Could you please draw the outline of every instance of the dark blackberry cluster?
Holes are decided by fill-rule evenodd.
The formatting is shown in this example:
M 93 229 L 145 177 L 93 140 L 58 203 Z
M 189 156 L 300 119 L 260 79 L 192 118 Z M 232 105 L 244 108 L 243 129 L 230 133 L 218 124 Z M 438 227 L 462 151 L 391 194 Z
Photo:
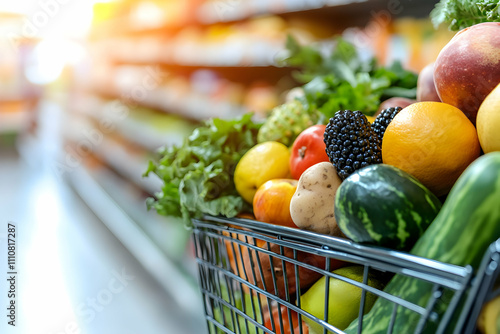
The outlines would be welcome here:
M 375 120 L 371 125 L 373 129 L 377 135 L 381 143 L 387 127 L 393 119 L 402 109 L 401 107 L 392 107 L 384 110 L 377 116 Z
M 339 177 L 343 180 L 355 171 L 369 165 L 382 162 L 381 147 L 377 134 L 373 130 L 366 117 L 361 111 L 342 110 L 337 112 L 334 117 L 330 119 L 324 134 L 324 140 L 326 147 L 326 152 L 330 161 L 336 168 Z

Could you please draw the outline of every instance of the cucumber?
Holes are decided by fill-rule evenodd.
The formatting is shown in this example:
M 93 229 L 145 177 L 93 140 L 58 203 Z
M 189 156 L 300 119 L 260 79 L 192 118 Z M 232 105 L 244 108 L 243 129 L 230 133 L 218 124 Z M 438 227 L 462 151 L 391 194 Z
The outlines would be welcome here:
M 356 242 L 373 244 L 393 249 L 409 251 L 418 239 L 425 231 L 437 215 L 442 205 L 438 198 L 415 178 L 409 174 L 395 167 L 384 164 L 376 164 L 358 170 L 345 179 L 338 188 L 335 200 L 335 216 L 338 226 L 347 237 Z
M 477 271 L 483 256 L 490 244 L 500 238 L 500 152 L 491 152 L 477 159 L 467 168 L 454 185 L 439 214 L 410 252 L 415 255 L 461 266 L 471 265 Z M 383 291 L 424 307 L 432 293 L 432 285 L 424 281 L 411 278 L 406 276 L 396 275 Z M 394 305 L 390 302 L 383 298 L 378 298 L 372 309 L 363 319 L 363 334 L 387 333 Z M 416 329 L 419 319 L 418 314 L 399 307 L 394 327 L 393 333 L 411 333 Z M 436 333 L 437 323 L 429 321 L 424 329 L 424 333 Z M 438 303 L 434 310 L 441 316 L 448 304 L 443 300 Z M 345 332 L 349 334 L 358 333 L 358 323 L 355 319 Z

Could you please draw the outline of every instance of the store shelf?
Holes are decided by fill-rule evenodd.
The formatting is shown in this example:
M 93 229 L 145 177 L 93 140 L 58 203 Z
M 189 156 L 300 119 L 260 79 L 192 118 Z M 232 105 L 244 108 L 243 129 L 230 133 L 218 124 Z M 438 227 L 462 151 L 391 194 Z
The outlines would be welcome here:
M 186 251 L 189 246 L 190 240 L 190 235 L 189 231 L 185 229 L 182 220 L 158 215 L 154 210 L 148 210 L 145 203 L 148 196 L 140 189 L 123 178 L 115 172 L 104 165 L 91 164 L 91 166 L 85 165 L 85 169 L 92 177 L 109 195 L 118 205 L 147 235 L 156 246 L 163 252 L 166 257 L 180 267 L 180 271 L 196 278 L 194 265 L 189 257 L 189 251 Z
M 345 8 L 353 4 L 368 3 L 373 7 L 383 2 L 378 0 L 275 0 L 235 1 L 209 0 L 198 5 L 192 0 L 186 0 L 169 7 L 164 3 L 141 1 L 127 9 L 125 13 L 121 13 L 120 16 L 94 24 L 91 35 L 97 39 L 114 35 L 143 35 L 177 31 L 189 26 L 204 26 L 241 21 L 267 15 L 280 15 L 321 9 L 326 10 L 333 9 L 337 12 L 343 12 Z M 169 11 L 178 12 L 176 16 L 172 15 Z
M 28 128 L 31 116 L 28 110 L 11 111 L 3 112 L 0 108 L 0 134 L 5 133 L 10 133 L 14 132 L 16 133 L 21 132 Z
M 147 178 L 142 177 L 143 173 L 147 170 L 148 162 L 152 155 L 144 149 L 136 147 L 118 136 L 104 135 L 87 119 L 72 114 L 72 120 L 67 123 L 63 134 L 66 141 L 66 150 L 70 150 L 69 154 L 71 155 L 73 160 L 78 160 L 80 164 L 93 154 L 115 171 L 150 195 L 154 195 L 161 188 L 162 184 L 161 180 L 157 177 L 152 176 Z M 97 138 L 89 139 L 93 133 L 97 133 L 101 136 L 94 136 Z
M 200 97 L 199 95 L 191 94 L 187 96 L 182 96 L 167 88 L 161 87 L 146 92 L 144 96 L 137 98 L 130 94 L 131 89 L 126 87 L 114 88 L 107 86 L 93 86 L 91 89 L 94 94 L 112 99 L 122 100 L 125 104 L 133 105 L 137 104 L 171 114 L 175 114 L 195 121 L 201 121 L 212 117 L 225 118 L 232 118 L 236 116 L 241 115 L 247 111 L 244 107 L 224 100 L 215 101 L 209 98 Z
M 112 124 L 115 132 L 128 141 L 145 149 L 150 152 L 156 152 L 158 148 L 165 146 L 180 145 L 186 135 L 190 134 L 195 127 L 195 123 L 190 123 L 176 116 L 163 114 L 155 114 L 153 110 L 141 108 L 128 108 L 128 115 L 117 115 L 113 112 L 120 108 L 127 108 L 127 106 L 116 100 L 105 100 L 97 96 L 90 94 L 84 94 L 75 99 L 72 110 L 76 113 L 90 117 L 94 122 L 95 127 L 101 124 Z
M 317 15 L 320 11 L 336 19 L 357 13 L 361 16 L 365 16 L 371 12 L 381 10 L 390 10 L 394 8 L 392 15 L 398 17 L 409 14 L 413 16 L 418 15 L 424 11 L 427 15 L 429 5 L 433 5 L 438 1 L 422 0 L 413 5 L 410 0 L 403 0 L 396 3 L 385 0 L 272 0 L 236 1 L 208 0 L 198 6 L 192 1 L 179 2 L 177 10 L 178 16 L 168 15 L 172 8 L 145 1 L 139 1 L 136 5 L 129 8 L 127 13 L 107 21 L 101 22 L 93 26 L 93 35 L 98 38 L 112 35 L 143 35 L 177 31 L 188 26 L 206 26 L 243 21 L 257 17 L 272 15 L 284 16 L 307 13 Z M 149 16 L 145 17 L 147 11 Z
M 114 62 L 136 64 L 159 64 L 192 67 L 261 67 L 280 66 L 277 60 L 284 52 L 284 39 L 279 41 L 259 41 L 251 42 L 242 40 L 238 41 L 226 41 L 201 43 L 178 39 L 174 40 L 163 39 L 154 37 L 147 37 L 142 39 L 134 38 L 124 38 L 107 40 L 103 42 L 95 42 L 93 46 L 99 54 L 105 55 Z
M 326 9 L 329 7 L 340 7 L 360 3 L 366 3 L 370 2 L 372 6 L 375 1 L 365 0 L 318 0 L 314 1 L 298 0 L 266 1 L 250 1 L 244 4 L 240 2 L 233 3 L 215 0 L 213 1 L 208 1 L 198 9 L 197 14 L 199 22 L 206 24 L 213 24 L 217 23 L 238 21 L 261 15 L 267 15 L 272 14 L 276 15 L 313 10 L 322 8 Z
M 133 152 L 123 144 L 113 139 L 105 137 L 103 140 L 102 144 L 96 147 L 93 152 L 97 156 L 109 166 L 125 178 L 145 191 L 152 196 L 161 189 L 162 183 L 160 179 L 154 176 L 146 178 L 142 177 L 143 173 L 147 170 L 148 156 L 143 154 Z

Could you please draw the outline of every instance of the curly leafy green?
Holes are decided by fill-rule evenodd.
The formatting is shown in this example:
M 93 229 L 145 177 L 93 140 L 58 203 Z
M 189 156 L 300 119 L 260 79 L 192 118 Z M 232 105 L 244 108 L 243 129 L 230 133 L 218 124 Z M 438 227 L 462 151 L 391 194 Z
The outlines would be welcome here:
M 257 143 L 256 139 L 260 124 L 254 123 L 251 114 L 247 114 L 238 119 L 232 120 L 212 119 L 207 121 L 201 126 L 195 129 L 191 135 L 185 139 L 181 146 L 172 146 L 163 148 L 159 153 L 161 158 L 157 161 L 150 161 L 145 176 L 151 173 L 157 174 L 163 182 L 161 192 L 157 193 L 155 198 L 149 198 L 147 202 L 149 208 L 154 208 L 159 214 L 167 216 L 181 217 L 187 226 L 191 226 L 191 218 L 198 218 L 205 214 L 233 217 L 243 211 L 251 210 L 248 205 L 240 196 L 235 189 L 233 178 L 235 166 L 245 152 Z
M 500 22 L 500 0 L 478 0 L 474 1 L 466 0 L 441 0 L 432 11 L 430 16 L 435 28 L 444 23 L 448 24 L 448 28 L 453 31 L 457 31 L 482 22 Z
M 360 56 L 355 46 L 340 37 L 335 39 L 335 46 L 330 54 L 321 53 L 319 49 L 312 46 L 301 46 L 293 37 L 289 36 L 286 44 L 289 56 L 283 60 L 285 64 L 300 69 L 295 74 L 295 78 L 302 83 L 309 108 L 321 111 L 327 118 L 332 117 L 339 110 L 348 109 L 361 111 L 367 115 L 373 115 L 377 110 L 381 102 L 386 99 L 394 96 L 412 98 L 416 97 L 417 74 L 404 69 L 399 62 L 395 62 L 389 67 L 378 66 L 374 57 L 364 61 Z

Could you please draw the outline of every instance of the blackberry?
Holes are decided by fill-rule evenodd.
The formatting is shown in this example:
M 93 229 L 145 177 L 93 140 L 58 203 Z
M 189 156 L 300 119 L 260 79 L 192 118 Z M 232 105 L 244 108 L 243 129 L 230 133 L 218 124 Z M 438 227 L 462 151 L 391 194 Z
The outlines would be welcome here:
M 324 140 L 326 147 L 326 152 L 330 161 L 336 168 L 339 177 L 343 180 L 355 171 L 369 165 L 382 162 L 381 149 L 381 143 L 366 117 L 361 111 L 342 110 L 337 112 L 334 117 L 330 119 L 324 134 Z
M 402 109 L 401 107 L 392 107 L 384 110 L 376 117 L 375 121 L 371 125 L 373 129 L 377 135 L 381 143 L 387 127 L 393 119 Z

